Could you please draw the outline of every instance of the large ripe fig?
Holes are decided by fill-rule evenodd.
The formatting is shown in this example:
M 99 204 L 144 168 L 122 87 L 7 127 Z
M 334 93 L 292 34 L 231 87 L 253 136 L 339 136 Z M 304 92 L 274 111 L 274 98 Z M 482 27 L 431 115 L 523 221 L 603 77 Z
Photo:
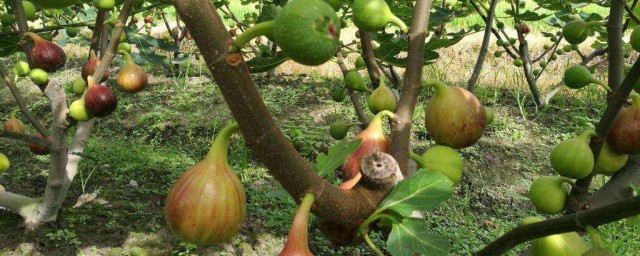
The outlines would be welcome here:
M 438 172 L 443 174 L 455 184 L 459 182 L 462 176 L 463 170 L 463 159 L 455 150 L 449 147 L 440 145 L 435 145 L 428 150 L 421 156 L 412 156 L 420 168 L 424 168 L 432 172 Z
M 129 92 L 136 92 L 140 91 L 146 87 L 148 83 L 148 77 L 145 71 L 138 65 L 134 62 L 129 54 L 125 51 L 118 52 L 125 57 L 125 62 L 124 66 L 120 71 L 118 75 L 117 82 L 118 86 L 123 90 Z
M 81 76 L 82 74 L 82 78 L 86 79 L 88 76 L 92 76 L 95 72 L 101 61 L 97 58 L 96 54 L 92 51 L 90 51 L 90 55 L 89 59 L 85 64 L 82 69 Z M 105 69 L 103 73 L 101 80 L 100 78 L 100 83 L 108 80 L 110 75 L 108 69 Z
M 370 110 L 374 114 L 376 114 L 383 110 L 387 110 L 392 112 L 395 111 L 397 102 L 395 97 L 393 93 L 389 87 L 388 88 L 384 82 L 385 78 L 380 79 L 380 83 L 379 87 L 374 90 L 369 96 L 367 100 L 367 104 Z
M 34 41 L 34 45 L 31 54 L 33 61 L 33 66 L 44 70 L 48 72 L 54 72 L 60 69 L 65 65 L 66 61 L 66 55 L 62 48 L 53 43 L 46 40 L 36 34 L 31 32 L 28 32 L 23 35 L 28 36 Z
M 332 99 L 336 102 L 343 102 L 346 97 L 346 92 L 344 88 L 342 87 L 336 87 L 336 88 L 332 90 L 331 95 Z
M 571 183 L 570 179 L 563 177 L 556 177 L 547 176 L 536 179 L 532 184 L 528 194 L 531 201 L 538 211 L 548 214 L 556 214 L 562 212 L 566 206 L 566 199 L 568 195 L 568 190 L 564 187 L 564 183 Z
M 13 112 L 10 118 L 4 123 L 3 128 L 3 129 L 7 131 L 19 133 L 24 134 L 25 130 L 24 123 L 15 117 L 15 112 Z
M 72 88 L 75 94 L 78 95 L 82 95 L 84 92 L 87 86 L 87 85 L 86 81 L 82 78 L 77 78 L 73 81 L 72 86 Z
M 113 91 L 109 87 L 103 86 L 96 84 L 92 77 L 90 75 L 88 78 L 88 87 L 87 91 L 85 95 L 85 106 L 90 114 L 95 117 L 103 117 L 107 116 L 113 112 L 117 108 L 118 101 Z
M 10 162 L 7 156 L 2 153 L 0 153 L 0 173 L 6 172 L 9 168 L 10 166 Z
M 425 122 L 427 130 L 436 143 L 457 149 L 467 147 L 476 143 L 483 134 L 486 123 L 486 113 L 480 101 L 470 92 L 460 87 L 454 86 L 450 87 L 439 81 L 435 80 L 428 80 L 426 85 L 435 87 L 435 94 L 428 102 L 425 110 L 426 114 Z
M 329 4 L 322 0 L 293 0 L 283 7 L 282 11 L 274 21 L 274 25 L 273 34 L 275 41 L 292 60 L 305 65 L 316 66 L 324 63 L 332 58 L 338 49 L 338 41 L 341 27 L 340 22 L 334 10 Z
M 630 43 L 633 49 L 639 52 L 640 52 L 640 26 L 636 26 L 630 36 Z
M 234 123 L 222 129 L 212 144 L 206 157 L 185 173 L 176 181 L 167 196 L 164 212 L 168 226 L 174 235 L 187 242 L 203 246 L 225 242 L 237 234 L 242 225 L 246 210 L 246 200 L 242 185 L 227 162 L 227 153 L 229 146 L 229 141 L 232 134 L 239 130 L 239 126 Z
M 14 74 L 20 77 L 23 77 L 27 76 L 30 72 L 30 68 L 28 63 L 24 61 L 20 61 L 15 64 L 14 65 L 14 69 L 13 67 Z
M 622 154 L 635 154 L 640 152 L 640 97 L 636 94 L 631 94 L 630 97 L 633 102 L 631 106 L 626 108 L 619 113 L 614 122 L 613 126 L 607 135 L 606 140 L 610 147 L 616 152 Z
M 308 245 L 308 226 L 310 209 L 315 199 L 313 194 L 307 194 L 302 200 L 299 208 L 295 216 L 284 247 L 278 256 L 313 256 Z
M 48 155 L 50 152 L 48 148 L 46 146 L 35 143 L 29 143 L 29 147 L 32 153 L 36 155 Z M 33 136 L 44 139 L 44 137 L 40 134 L 38 133 Z M 47 139 L 51 144 L 53 141 L 52 136 Z
M 361 30 L 369 32 L 374 32 L 383 30 L 386 25 L 390 23 L 394 24 L 399 27 L 402 32 L 406 33 L 408 29 L 407 25 L 399 18 L 392 13 L 390 8 L 384 0 L 355 0 L 352 4 L 354 24 Z
M 589 146 L 590 137 L 596 136 L 596 132 L 592 130 L 589 130 L 573 138 L 564 141 L 555 146 L 551 152 L 550 157 L 551 165 L 556 172 L 565 177 L 576 179 L 584 178 L 590 174 L 594 167 L 594 156 Z
M 604 85 L 604 83 L 594 78 L 591 73 L 586 67 L 579 65 L 573 65 L 565 70 L 563 77 L 563 81 L 566 86 L 573 89 L 579 89 L 584 87 L 592 83 L 598 84 L 600 85 Z
M 332 138 L 336 140 L 341 140 L 346 137 L 351 127 L 355 126 L 356 125 L 360 123 L 348 123 L 341 121 L 337 121 L 330 125 L 330 127 L 329 132 Z
M 345 75 L 344 79 L 346 88 L 352 91 L 368 92 L 372 92 L 371 91 L 367 86 L 364 80 L 360 74 L 355 70 L 349 70 Z
M 595 170 L 596 173 L 608 176 L 612 176 L 624 166 L 628 160 L 628 154 L 620 154 L 612 150 L 608 144 L 605 142 L 599 154 Z
M 371 153 L 380 152 L 388 153 L 389 147 L 389 143 L 384 134 L 383 127 L 383 118 L 387 116 L 392 119 L 396 116 L 393 113 L 388 111 L 383 111 L 379 113 L 371 120 L 369 125 L 366 129 L 356 136 L 355 140 L 362 139 L 362 142 L 356 151 L 347 157 L 344 164 L 342 166 L 342 173 L 344 180 L 355 180 L 351 183 L 355 185 L 361 176 L 360 171 L 360 165 L 363 158 Z
M 558 234 L 536 239 L 531 242 L 530 252 L 532 256 L 576 256 L 581 255 L 588 250 L 587 244 L 585 242 L 576 232 L 570 232 L 568 233 Z M 538 217 L 529 217 L 524 220 L 522 224 L 530 224 L 542 221 L 545 219 Z
M 91 119 L 92 117 L 90 113 L 87 110 L 85 106 L 85 100 L 81 98 L 75 101 L 70 105 L 69 110 L 69 115 L 74 119 L 80 122 L 85 122 Z

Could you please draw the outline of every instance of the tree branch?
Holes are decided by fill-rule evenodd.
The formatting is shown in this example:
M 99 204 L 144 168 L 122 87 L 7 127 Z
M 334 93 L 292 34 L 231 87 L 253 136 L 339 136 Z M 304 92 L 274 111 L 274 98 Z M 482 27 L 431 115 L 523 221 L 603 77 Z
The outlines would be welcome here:
M 30 66 L 34 65 L 33 64 L 31 53 L 33 46 L 33 42 L 30 40 L 22 40 L 23 35 L 29 31 L 29 29 L 25 14 L 24 7 L 21 0 L 13 0 L 12 5 L 14 13 L 18 27 L 18 31 L 20 36 L 26 58 Z
M 111 35 L 109 43 L 106 51 L 103 55 L 97 68 L 93 75 L 94 81 L 99 81 L 103 74 L 110 64 L 115 56 L 115 52 L 120 41 L 120 38 L 123 32 L 123 28 L 126 22 L 130 15 L 133 1 L 125 0 L 122 8 Z
M 3 137 L 16 140 L 23 141 L 29 143 L 35 143 L 44 146 L 49 149 L 51 149 L 51 146 L 48 141 L 42 138 L 26 134 L 8 131 L 6 130 L 0 129 L 0 137 Z
M 363 31 L 359 31 L 360 33 L 360 38 L 362 49 L 362 56 L 370 78 L 373 88 L 377 88 L 379 86 L 380 80 L 379 82 L 380 76 L 380 71 L 378 68 L 373 51 L 373 47 L 371 38 L 368 32 Z
M 631 155 L 626 165 L 613 176 L 611 178 L 607 183 L 596 192 L 589 197 L 589 205 L 593 208 L 602 206 L 610 202 L 617 201 L 633 196 L 633 190 L 630 186 L 630 183 L 640 187 L 640 155 Z
M 498 1 L 496 0 L 491 0 L 486 21 L 485 22 L 486 26 L 481 47 L 473 72 L 468 82 L 467 89 L 472 92 L 476 85 L 479 78 L 486 55 L 488 51 L 489 44 L 491 37 L 491 33 L 495 11 L 496 6 Z
M 407 168 L 409 158 L 410 148 L 411 127 L 413 115 L 417 102 L 419 91 L 422 85 L 422 73 L 424 62 L 424 48 L 432 1 L 430 0 L 418 0 L 414 8 L 413 21 L 408 35 L 409 45 L 407 68 L 405 74 L 404 83 L 396 112 L 396 118 L 392 127 L 391 139 L 392 143 L 390 149 L 391 154 L 397 161 L 404 177 L 408 177 Z
M 608 85 L 614 92 L 619 87 L 624 77 L 624 63 L 623 34 L 622 28 L 625 2 L 621 1 L 611 1 L 609 16 L 607 26 L 607 33 L 608 37 L 607 41 L 608 47 L 608 57 L 609 61 L 608 70 Z
M 101 39 L 103 30 L 107 27 L 103 25 L 105 21 L 108 17 L 108 11 L 104 10 L 99 10 L 97 14 L 96 20 L 95 23 L 95 27 L 93 31 L 92 37 L 90 41 L 90 50 L 97 54 L 99 53 Z M 82 78 L 85 79 L 87 78 Z
M 5 83 L 9 88 L 13 95 L 21 111 L 27 119 L 44 138 L 48 137 L 48 133 L 45 127 L 39 122 L 37 120 L 33 114 L 27 109 L 25 102 L 16 86 L 11 78 L 4 68 L 0 64 L 0 76 L 2 76 Z

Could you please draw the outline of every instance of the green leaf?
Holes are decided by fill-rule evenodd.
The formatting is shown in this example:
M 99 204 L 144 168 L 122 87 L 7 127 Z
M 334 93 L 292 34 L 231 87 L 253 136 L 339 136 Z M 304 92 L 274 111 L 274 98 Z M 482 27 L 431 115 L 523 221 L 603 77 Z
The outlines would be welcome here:
M 358 139 L 350 142 L 346 140 L 339 141 L 338 143 L 330 148 L 327 155 L 323 153 L 318 154 L 316 161 L 318 163 L 313 167 L 320 177 L 324 178 L 333 173 L 334 170 L 343 164 L 347 157 L 354 152 L 355 152 L 362 142 L 362 139 Z
M 283 53 L 279 52 L 274 56 L 268 56 L 264 57 L 260 56 L 255 57 L 248 61 L 247 62 L 249 69 L 252 74 L 266 72 L 273 69 L 277 67 L 289 59 L 290 58 Z
M 391 232 L 387 241 L 387 249 L 393 256 L 405 256 L 417 254 L 432 256 L 448 255 L 451 246 L 449 240 L 443 236 L 430 233 L 427 222 L 423 219 L 410 218 L 406 218 L 400 223 L 393 224 Z
M 505 14 L 507 14 L 511 16 L 516 17 L 521 20 L 526 21 L 539 21 L 551 15 L 549 14 L 540 14 L 536 12 L 530 11 L 528 10 L 523 13 L 516 15 L 514 11 L 510 9 L 509 10 L 505 10 Z
M 453 184 L 447 177 L 440 173 L 431 172 L 421 169 L 413 177 L 399 182 L 381 204 L 375 212 L 378 213 L 388 210 L 393 211 L 405 217 L 410 216 L 414 210 L 421 211 L 428 211 L 432 210 L 452 196 L 453 190 L 452 188 Z

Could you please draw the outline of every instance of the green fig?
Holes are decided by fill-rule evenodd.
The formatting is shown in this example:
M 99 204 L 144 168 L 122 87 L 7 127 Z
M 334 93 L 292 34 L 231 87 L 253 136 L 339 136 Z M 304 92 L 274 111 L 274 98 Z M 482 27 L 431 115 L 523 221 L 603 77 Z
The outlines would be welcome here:
M 633 93 L 630 96 L 633 102 L 631 106 L 621 110 L 616 119 L 605 140 L 614 151 L 621 154 L 635 154 L 640 152 L 640 95 Z
M 496 27 L 499 29 L 503 29 L 505 26 L 505 24 L 503 22 L 499 21 L 496 23 Z
M 81 0 L 32 0 L 32 2 L 39 6 L 39 7 L 47 9 L 58 9 L 67 7 L 78 3 Z
M 332 6 L 333 9 L 337 12 L 341 8 L 343 4 L 342 0 L 325 0 L 328 4 Z
M 486 124 L 487 118 L 484 108 L 478 99 L 470 92 L 460 87 L 454 86 L 450 87 L 439 81 L 435 80 L 428 80 L 425 85 L 435 87 L 435 95 L 428 101 L 425 112 L 425 122 L 427 131 L 436 143 L 458 149 L 470 146 L 476 143 L 483 134 Z
M 489 107 L 484 107 L 487 118 L 486 124 L 487 126 L 492 124 L 494 122 L 495 114 L 495 110 L 493 108 Z
M 499 58 L 501 57 L 504 52 L 505 51 L 501 51 L 499 50 L 494 52 L 494 57 Z
M 206 157 L 189 170 L 180 176 L 167 195 L 164 211 L 167 224 L 172 233 L 184 241 L 203 246 L 226 242 L 238 233 L 242 225 L 246 210 L 246 199 L 242 185 L 227 162 L 227 153 L 229 146 L 229 141 L 232 134 L 239 130 L 239 126 L 235 122 L 222 130 L 212 144 Z
M 24 61 L 20 61 L 15 64 L 14 65 L 13 70 L 15 74 L 16 75 L 20 77 L 24 77 L 28 75 L 30 71 L 30 68 L 28 63 Z
M 30 21 L 34 21 L 37 19 L 36 14 L 36 8 L 33 3 L 32 3 L 29 1 L 22 1 L 24 10 L 25 18 Z
M 564 52 L 571 52 L 572 50 L 572 46 L 575 46 L 573 45 L 564 45 L 562 49 Z
M 550 214 L 556 214 L 561 212 L 565 209 L 568 192 L 563 183 L 571 183 L 570 179 L 562 177 L 556 177 L 546 176 L 536 179 L 532 184 L 528 194 L 531 201 L 537 210 L 543 213 Z
M 81 29 L 80 27 L 69 27 L 65 29 L 67 36 L 73 38 L 77 36 Z
M 573 65 L 565 70 L 563 77 L 564 84 L 568 87 L 574 89 L 579 89 L 584 87 L 592 83 L 601 85 L 605 85 L 603 83 L 593 77 L 590 71 L 586 67 L 579 65 Z
M 550 157 L 551 165 L 556 172 L 565 177 L 576 179 L 584 178 L 590 174 L 594 167 L 594 157 L 589 145 L 590 137 L 598 135 L 593 130 L 589 130 L 573 138 L 564 141 L 555 146 L 551 152 Z
M 93 0 L 93 2 L 96 8 L 102 10 L 108 10 L 112 9 L 115 5 L 115 0 Z
M 563 55 L 564 54 L 564 50 L 560 48 L 558 49 L 557 49 L 555 53 L 558 55 Z
M 333 91 L 332 89 L 331 95 L 332 99 L 336 102 L 343 102 L 346 97 L 346 92 L 344 88 L 342 87 L 336 87 Z
M 384 0 L 354 0 L 352 5 L 353 15 L 352 19 L 353 19 L 355 25 L 361 30 L 369 32 L 382 31 L 387 24 L 391 23 L 399 27 L 402 32 L 407 33 L 408 29 L 407 25 L 399 18 L 392 13 L 390 8 Z
M 538 69 L 534 69 L 532 73 L 533 73 L 534 76 L 539 76 L 541 72 L 542 71 Z
M 0 173 L 6 172 L 9 168 L 10 166 L 10 162 L 7 156 L 2 153 L 0 153 Z
M 583 42 L 591 35 L 593 26 L 600 24 L 599 22 L 586 22 L 581 19 L 577 19 L 567 23 L 562 29 L 562 33 L 566 41 L 570 43 L 575 45 Z
M 530 252 L 532 256 L 576 256 L 581 255 L 588 250 L 586 242 L 575 232 L 570 232 L 568 233 L 558 234 L 536 239 L 531 242 Z M 542 221 L 545 219 L 538 217 L 529 217 L 524 220 L 522 224 L 530 224 Z
M 461 179 L 463 172 L 463 159 L 455 150 L 449 147 L 440 145 L 435 145 L 428 150 L 420 157 L 412 156 L 412 157 L 420 167 L 428 170 L 428 171 L 441 173 L 448 177 L 456 185 Z
M 85 103 L 84 99 L 78 99 L 71 104 L 69 108 L 69 115 L 74 119 L 80 122 L 85 122 L 91 119 L 92 117 L 90 113 L 86 110 Z
M 630 43 L 633 49 L 639 52 L 640 52 L 640 25 L 638 26 L 636 26 L 631 34 L 630 39 Z
M 275 41 L 292 60 L 305 65 L 316 66 L 324 63 L 332 58 L 338 49 L 338 41 L 340 34 L 341 25 L 340 20 L 331 6 L 323 0 L 293 0 L 287 4 L 273 22 L 273 36 Z
M 390 88 L 385 85 L 384 78 L 381 78 L 379 87 L 374 90 L 369 96 L 367 100 L 367 104 L 370 110 L 374 114 L 376 114 L 383 110 L 387 110 L 392 112 L 395 111 L 397 102 L 395 97 L 393 93 Z
M 42 69 L 36 68 L 37 69 L 32 69 L 29 73 L 29 77 L 32 81 L 34 84 L 43 86 L 48 84 L 48 73 Z
M 366 68 L 366 65 L 364 60 L 362 56 L 360 56 L 356 59 L 355 64 L 355 69 L 358 70 L 365 68 Z
M 262 9 L 257 19 L 257 23 L 260 23 L 273 20 L 281 13 L 282 9 L 283 8 L 274 4 L 265 4 Z
M 132 48 L 131 44 L 124 42 L 123 42 L 118 45 L 117 50 L 118 52 L 123 51 L 124 51 L 130 54 L 132 49 Z
M 336 140 L 341 140 L 346 137 L 351 127 L 352 127 L 359 124 L 360 123 L 348 123 L 341 121 L 337 121 L 330 125 L 330 127 L 329 132 L 332 138 Z
M 628 160 L 628 154 L 620 154 L 613 151 L 607 143 L 604 143 L 599 155 L 596 166 L 595 171 L 596 173 L 608 176 L 612 176 L 624 166 Z
M 541 68 L 545 68 L 548 64 L 547 61 L 542 60 L 539 64 Z
M 600 247 L 593 247 L 581 255 L 584 256 L 615 256 L 615 253 L 609 249 Z
M 516 59 L 513 61 L 513 65 L 517 67 L 521 67 L 525 64 L 524 63 L 522 59 Z
M 84 92 L 87 86 L 87 84 L 85 80 L 79 77 L 73 81 L 72 86 L 73 90 L 76 95 L 82 95 Z
M 368 92 L 372 92 L 371 91 L 367 86 L 364 80 L 360 74 L 355 70 L 351 70 L 346 73 L 346 74 L 344 78 L 346 88 L 352 91 Z

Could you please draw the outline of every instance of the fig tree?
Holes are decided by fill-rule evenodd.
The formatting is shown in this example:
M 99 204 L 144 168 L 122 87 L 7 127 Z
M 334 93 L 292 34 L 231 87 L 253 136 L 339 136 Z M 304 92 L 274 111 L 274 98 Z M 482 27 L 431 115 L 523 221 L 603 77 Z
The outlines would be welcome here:
M 569 178 L 545 176 L 546 177 L 541 177 L 535 180 L 532 184 L 529 191 L 529 197 L 532 203 L 538 211 L 548 214 L 556 214 L 561 212 L 565 209 L 568 192 L 563 183 L 573 183 Z
M 420 167 L 429 170 L 427 171 L 442 173 L 455 184 L 459 182 L 463 173 L 463 159 L 455 150 L 449 147 L 440 145 L 435 145 L 427 150 L 423 155 L 418 157 L 414 155 L 412 157 Z
M 356 26 L 361 30 L 369 32 L 382 31 L 387 24 L 391 23 L 399 27 L 402 32 L 406 33 L 408 29 L 407 25 L 399 18 L 392 13 L 390 8 L 385 0 L 354 0 L 352 4 L 353 16 L 352 18 Z
M 589 146 L 590 137 L 598 135 L 594 130 L 588 130 L 575 137 L 564 141 L 555 146 L 551 152 L 550 157 L 551 165 L 556 172 L 565 177 L 576 179 L 584 178 L 590 174 L 594 167 L 594 157 L 592 151 Z

